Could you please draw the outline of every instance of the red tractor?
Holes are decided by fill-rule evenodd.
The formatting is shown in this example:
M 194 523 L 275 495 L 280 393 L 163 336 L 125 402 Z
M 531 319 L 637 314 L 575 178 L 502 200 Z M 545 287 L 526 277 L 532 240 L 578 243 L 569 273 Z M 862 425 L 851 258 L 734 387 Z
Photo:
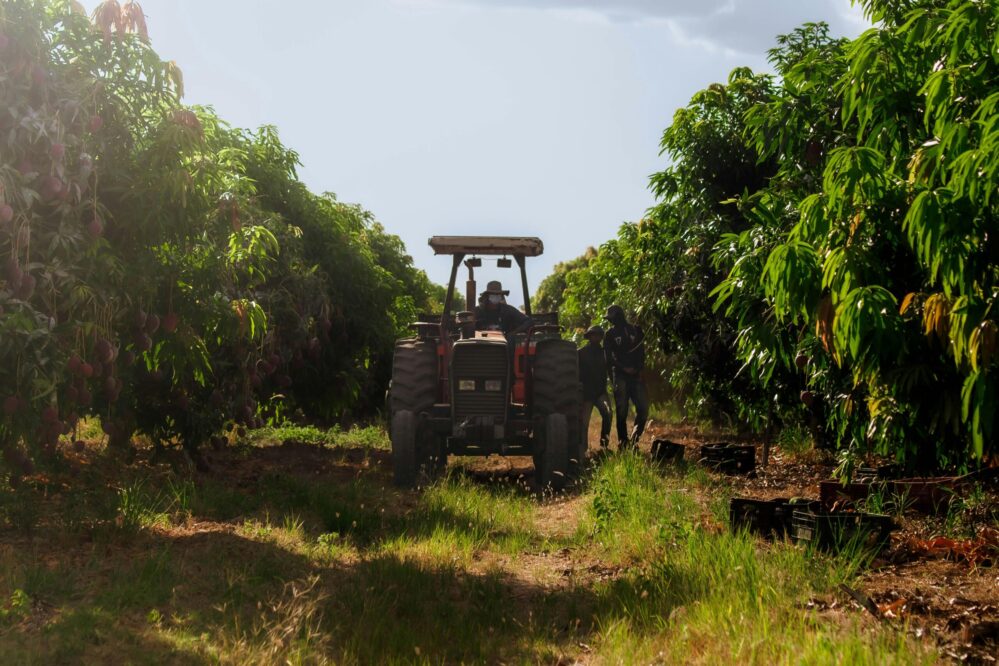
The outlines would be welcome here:
M 540 238 L 468 237 L 432 237 L 429 242 L 436 254 L 452 255 L 453 261 L 443 313 L 423 316 L 412 326 L 417 336 L 396 342 L 388 404 L 394 475 L 397 485 L 411 486 L 442 471 L 449 455 L 532 455 L 539 489 L 561 490 L 584 460 L 586 438 L 580 427 L 581 390 L 576 345 L 562 338 L 556 314 L 532 314 L 524 258 L 539 256 L 544 251 Z M 486 256 L 497 257 L 497 267 L 510 268 L 514 260 L 520 268 L 527 322 L 512 334 L 488 329 L 472 309 L 478 299 L 474 271 Z M 452 312 L 456 279 L 462 263 L 468 270 L 465 296 L 470 311 Z

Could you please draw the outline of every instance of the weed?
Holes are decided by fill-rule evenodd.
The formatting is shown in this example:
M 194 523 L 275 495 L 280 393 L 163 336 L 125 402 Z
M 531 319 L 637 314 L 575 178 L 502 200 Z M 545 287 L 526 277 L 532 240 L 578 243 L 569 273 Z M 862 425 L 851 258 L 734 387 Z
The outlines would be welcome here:
M 21 589 L 15 589 L 8 599 L 0 608 L 0 626 L 14 624 L 27 617 L 30 612 L 31 600 L 27 593 Z
M 322 608 L 325 601 L 325 594 L 319 585 L 319 576 L 313 576 L 306 579 L 287 583 L 279 597 L 268 603 L 249 628 L 243 629 L 240 625 L 240 615 L 234 615 L 235 631 L 230 635 L 222 634 L 221 647 L 229 662 L 241 664 L 296 664 L 326 661 L 319 656 L 329 651 L 329 637 L 322 627 Z
M 331 548 L 336 546 L 340 540 L 340 535 L 335 532 L 320 534 L 317 540 L 318 545 Z
M 392 447 L 384 429 L 379 426 L 372 425 L 361 428 L 354 428 L 347 431 L 341 431 L 335 428 L 334 445 L 342 447 L 356 447 L 370 449 L 378 449 L 387 450 Z
M 872 513 L 902 517 L 913 504 L 913 500 L 909 496 L 908 490 L 898 493 L 893 491 L 890 484 L 884 483 L 873 484 L 868 496 L 858 505 L 861 510 Z
M 314 545 L 309 551 L 309 555 L 318 562 L 325 563 L 342 560 L 346 558 L 351 557 L 357 552 L 347 540 L 343 539 L 339 533 L 334 532 L 330 532 L 319 535 Z
M 169 524 L 169 516 L 164 512 L 168 505 L 162 493 L 148 488 L 145 481 L 139 480 L 128 484 L 118 490 L 118 518 L 117 525 L 123 534 L 135 534 L 143 528 L 162 523 Z
M 814 448 L 814 441 L 810 431 L 805 425 L 790 425 L 781 429 L 775 438 L 775 442 L 782 451 L 793 456 L 801 456 Z
M 252 430 L 248 434 L 246 440 L 251 446 L 272 446 L 279 445 L 285 442 L 299 442 L 314 445 L 323 446 L 332 444 L 335 430 L 321 430 L 312 426 L 303 426 L 287 423 L 276 426 L 270 426 Z
M 263 522 L 255 520 L 245 520 L 242 526 L 241 533 L 251 539 L 264 541 L 270 539 L 273 532 L 273 528 L 270 523 L 268 515 Z
M 300 541 L 302 539 L 304 532 L 303 530 L 304 524 L 300 517 L 295 514 L 288 514 L 284 516 L 282 528 L 293 539 Z
M 178 479 L 170 478 L 167 482 L 167 488 L 170 499 L 170 510 L 183 519 L 190 517 L 193 500 L 196 493 L 196 489 L 193 482 L 189 479 Z
M 995 506 L 984 486 L 980 482 L 970 486 L 960 494 L 955 492 L 948 500 L 942 522 L 942 533 L 961 538 L 972 538 L 976 536 L 979 529 L 982 525 L 999 526 L 999 507 Z
M 93 416 L 82 418 L 76 425 L 74 435 L 75 439 L 91 442 L 103 440 L 105 436 L 99 417 Z

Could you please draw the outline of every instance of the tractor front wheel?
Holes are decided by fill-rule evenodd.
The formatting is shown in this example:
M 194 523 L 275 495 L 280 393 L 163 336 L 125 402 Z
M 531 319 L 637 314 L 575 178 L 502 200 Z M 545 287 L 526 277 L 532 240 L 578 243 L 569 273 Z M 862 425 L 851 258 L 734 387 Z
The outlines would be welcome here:
M 413 487 L 420 481 L 428 482 L 440 475 L 446 467 L 447 455 L 440 437 L 434 435 L 420 417 L 408 410 L 399 410 L 392 415 L 390 433 L 394 479 L 395 484 L 402 487 Z
M 419 469 L 417 432 L 418 428 L 417 418 L 410 410 L 399 410 L 392 415 L 390 435 L 392 451 L 392 459 L 395 485 L 406 487 L 415 485 Z
M 563 490 L 568 479 L 569 465 L 569 430 L 566 415 L 559 413 L 548 414 L 545 421 L 542 449 L 534 456 L 536 480 L 540 490 L 544 491 L 550 489 L 557 492 Z
M 397 485 L 405 487 L 414 487 L 424 477 L 428 480 L 441 473 L 446 465 L 447 455 L 443 439 L 432 432 L 423 415 L 433 407 L 438 387 L 438 364 L 437 347 L 434 342 L 420 339 L 406 339 L 397 342 L 394 355 L 391 388 L 387 398 L 390 420 L 394 477 Z

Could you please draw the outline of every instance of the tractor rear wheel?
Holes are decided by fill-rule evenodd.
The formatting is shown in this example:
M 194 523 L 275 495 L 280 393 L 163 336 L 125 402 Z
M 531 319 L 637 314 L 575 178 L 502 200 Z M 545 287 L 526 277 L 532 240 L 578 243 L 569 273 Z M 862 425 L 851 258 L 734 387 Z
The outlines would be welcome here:
M 543 444 L 541 450 L 535 454 L 536 480 L 541 491 L 548 490 L 561 491 L 565 486 L 568 479 L 569 467 L 569 454 L 568 450 L 569 438 L 568 422 L 564 414 L 554 413 L 546 417 L 544 429 Z
M 545 417 L 556 413 L 565 415 L 567 427 L 567 453 L 569 460 L 569 477 L 576 478 L 585 464 L 586 446 L 586 434 L 581 431 L 581 408 L 582 398 L 578 367 L 578 350 L 572 342 L 565 340 L 545 340 L 539 342 L 533 365 L 533 409 L 535 414 Z

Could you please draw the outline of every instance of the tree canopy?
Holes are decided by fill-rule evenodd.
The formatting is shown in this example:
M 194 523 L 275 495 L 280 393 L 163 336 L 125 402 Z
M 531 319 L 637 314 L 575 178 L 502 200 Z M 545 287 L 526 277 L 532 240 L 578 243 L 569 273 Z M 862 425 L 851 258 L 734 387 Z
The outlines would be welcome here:
M 136 429 L 162 442 L 177 438 L 192 449 L 234 423 L 254 423 L 299 409 L 315 417 L 335 419 L 348 410 L 371 410 L 381 404 L 393 342 L 419 310 L 432 307 L 434 288 L 412 262 L 399 238 L 390 234 L 361 207 L 340 202 L 331 194 L 312 194 L 297 177 L 298 155 L 282 145 L 273 127 L 251 131 L 230 127 L 209 108 L 182 105 L 183 77 L 176 63 L 163 61 L 148 45 L 142 11 L 135 3 L 103 2 L 89 19 L 74 1 L 12 0 L 0 7 L 0 255 L 5 270 L 0 283 L 0 449 L 16 473 L 30 469 L 32 458 L 47 451 L 85 415 L 99 414 L 112 442 L 124 443 Z
M 611 300 L 621 301 L 658 333 L 661 352 L 671 360 L 672 378 L 701 410 L 754 425 L 811 422 L 817 439 L 840 446 L 845 473 L 858 454 L 877 451 L 917 467 L 964 467 L 995 453 L 997 396 L 995 300 L 999 294 L 996 191 L 999 184 L 999 54 L 996 3 L 970 0 L 862 1 L 873 28 L 853 40 L 831 38 L 824 24 L 808 24 L 779 38 L 769 57 L 777 76 L 736 68 L 725 84 L 711 84 L 676 113 L 660 144 L 671 164 L 650 179 L 657 203 L 640 223 L 626 225 L 584 265 L 565 276 L 563 303 L 574 315 L 590 317 Z

